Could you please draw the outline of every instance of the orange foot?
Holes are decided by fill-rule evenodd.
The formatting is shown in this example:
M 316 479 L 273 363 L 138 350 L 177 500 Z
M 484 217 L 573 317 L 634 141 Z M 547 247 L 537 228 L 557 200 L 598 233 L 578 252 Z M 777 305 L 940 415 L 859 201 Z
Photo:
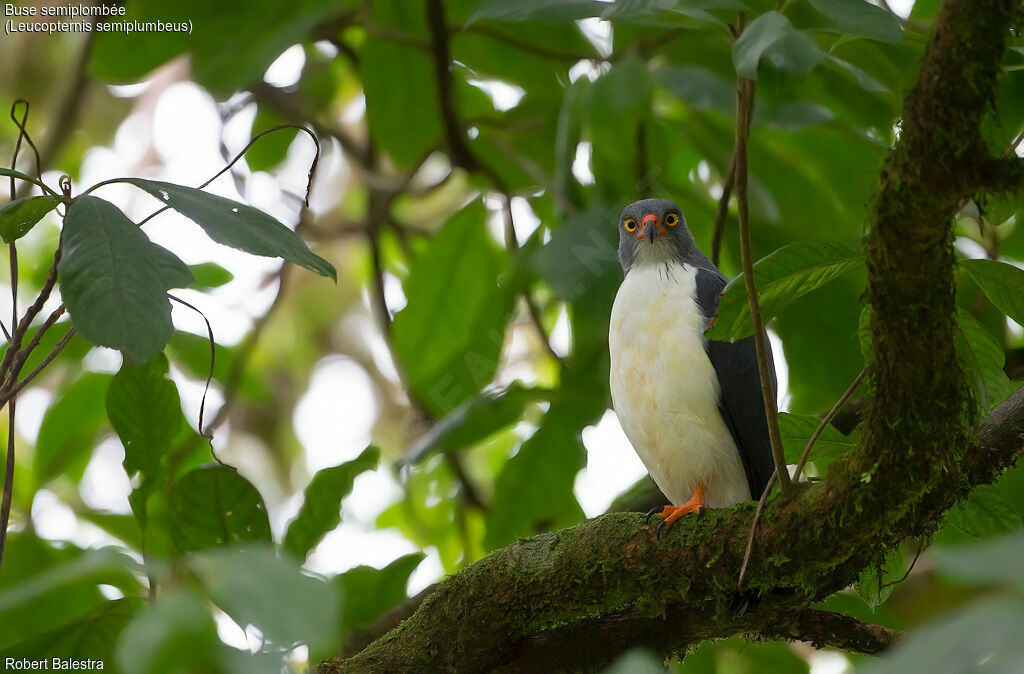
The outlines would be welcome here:
M 686 503 L 678 506 L 668 505 L 660 509 L 655 508 L 648 512 L 645 521 L 649 520 L 656 512 L 661 520 L 656 529 L 656 537 L 660 538 L 661 534 L 680 518 L 688 513 L 696 513 L 698 517 L 705 509 L 705 500 L 707 488 L 703 482 L 698 481 L 696 488 L 690 500 Z

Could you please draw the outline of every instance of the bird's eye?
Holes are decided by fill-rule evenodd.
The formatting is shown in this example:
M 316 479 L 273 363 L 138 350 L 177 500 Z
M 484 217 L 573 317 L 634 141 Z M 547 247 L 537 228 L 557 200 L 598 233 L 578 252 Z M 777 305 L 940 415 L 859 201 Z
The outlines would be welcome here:
M 637 221 L 632 218 L 627 218 L 624 222 L 624 227 L 627 232 L 634 232 L 637 227 Z
M 670 227 L 674 227 L 678 224 L 679 220 L 678 216 L 673 213 L 668 213 L 665 217 L 664 221 L 666 225 Z

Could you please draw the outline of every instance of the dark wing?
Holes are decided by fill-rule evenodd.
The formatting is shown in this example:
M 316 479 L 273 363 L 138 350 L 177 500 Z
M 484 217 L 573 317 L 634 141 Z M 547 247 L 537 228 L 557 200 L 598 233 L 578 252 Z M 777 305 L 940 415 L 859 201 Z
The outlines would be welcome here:
M 719 410 L 733 437 L 741 457 L 752 499 L 758 500 L 774 470 L 774 464 L 760 383 L 754 338 L 750 336 L 734 343 L 707 340 L 705 345 L 720 385 Z M 715 315 L 719 297 L 727 281 L 717 270 L 700 267 L 697 271 L 697 300 L 702 311 L 709 319 Z M 770 344 L 766 343 L 773 393 L 778 391 Z

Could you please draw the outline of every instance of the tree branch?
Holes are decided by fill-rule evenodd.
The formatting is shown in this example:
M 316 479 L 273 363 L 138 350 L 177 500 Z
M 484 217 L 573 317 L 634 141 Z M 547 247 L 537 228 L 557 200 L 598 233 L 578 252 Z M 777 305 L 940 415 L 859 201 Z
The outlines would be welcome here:
M 954 296 L 951 222 L 959 202 L 977 187 L 979 121 L 991 107 L 1007 31 L 1020 7 L 1016 0 L 944 0 L 919 76 L 906 100 L 900 139 L 884 164 L 866 241 L 873 349 L 871 374 L 874 392 L 858 448 L 833 462 L 826 478 L 790 498 L 767 502 L 744 585 L 762 594 L 756 609 L 742 618 L 729 610 L 755 505 L 746 503 L 680 523 L 658 542 L 636 514 L 608 514 L 570 528 L 519 541 L 444 579 L 407 620 L 351 659 L 320 663 L 319 672 L 512 669 L 543 638 L 556 639 L 560 630 L 592 628 L 608 640 L 559 651 L 571 669 L 593 669 L 591 661 L 606 660 L 626 646 L 651 644 L 663 654 L 677 654 L 687 645 L 711 637 L 752 632 L 766 637 L 801 638 L 863 650 L 885 646 L 895 635 L 833 615 L 810 612 L 810 604 L 851 584 L 861 571 L 904 538 L 934 532 L 946 510 L 980 484 L 990 482 L 1018 458 L 1024 445 L 1024 390 L 1018 391 L 977 427 L 975 407 L 953 348 Z M 672 629 L 656 629 L 656 619 Z M 633 636 L 612 641 L 622 631 Z

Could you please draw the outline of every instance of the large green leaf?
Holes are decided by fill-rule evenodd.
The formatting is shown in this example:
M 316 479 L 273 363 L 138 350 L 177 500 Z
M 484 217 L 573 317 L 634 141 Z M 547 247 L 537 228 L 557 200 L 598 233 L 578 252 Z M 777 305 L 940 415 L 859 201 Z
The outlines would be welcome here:
M 37 442 L 33 465 L 36 484 L 40 485 L 65 472 L 80 476 L 94 445 L 100 434 L 106 427 L 106 416 L 104 406 L 105 395 L 111 379 L 110 375 L 95 373 L 87 373 L 67 387 L 47 410 L 43 418 Z
M 127 178 L 122 180 L 141 188 L 202 227 L 211 238 L 219 243 L 259 256 L 280 257 L 313 271 L 336 280 L 336 271 L 330 263 L 313 253 L 296 233 L 270 215 L 253 207 L 197 189 L 160 181 Z
M 780 312 L 794 300 L 832 280 L 862 262 L 863 254 L 847 245 L 835 242 L 817 241 L 801 241 L 786 246 L 763 258 L 754 265 L 754 276 L 758 290 L 762 317 L 765 323 Z M 741 274 L 731 281 L 723 292 L 712 328 L 707 332 L 710 339 L 735 341 L 753 333 L 744 278 Z
M 746 28 L 733 47 L 733 59 L 737 73 L 741 76 L 758 80 L 758 66 L 763 60 L 784 73 L 795 76 L 801 76 L 806 74 L 822 61 L 825 55 L 817 46 L 813 39 L 805 33 L 796 30 L 785 16 L 773 10 L 758 17 Z
M 834 21 L 844 32 L 887 42 L 899 42 L 901 38 L 901 30 L 899 20 L 894 14 L 864 0 L 810 0 L 811 5 Z
M 423 52 L 415 47 L 392 40 L 372 39 L 367 41 L 362 51 L 359 64 L 366 101 L 366 120 L 372 140 L 402 166 L 410 166 L 424 158 L 442 140 L 443 130 L 434 67 L 429 59 L 423 58 Z M 425 8 L 423 0 L 379 0 L 371 4 L 371 19 L 380 25 L 413 38 L 426 39 Z
M 959 581 L 977 585 L 997 585 L 1024 590 L 1024 569 L 1019 562 L 1024 556 L 1024 534 L 1018 531 L 984 541 L 955 547 L 938 547 L 929 551 L 933 556 L 938 569 L 945 575 Z
M 958 307 L 957 322 L 954 333 L 954 342 L 958 357 L 964 370 L 978 397 L 978 401 L 985 410 L 991 409 L 1006 399 L 1010 392 L 1010 382 L 1003 369 L 1005 358 L 1003 349 L 990 331 L 969 313 Z
M 63 232 L 63 254 L 58 267 L 61 293 L 76 331 L 92 343 L 121 350 L 133 363 L 143 363 L 161 351 L 172 335 L 171 306 L 166 293 L 169 280 L 191 281 L 191 274 L 183 263 L 169 251 L 155 244 L 113 204 L 92 196 L 76 198 L 68 209 Z
M 379 461 L 380 453 L 376 447 L 369 447 L 354 460 L 318 471 L 304 491 L 304 502 L 298 514 L 290 523 L 282 543 L 283 548 L 302 561 L 325 535 L 337 526 L 341 520 L 340 510 L 342 499 L 350 493 L 355 479 L 360 473 L 375 469 Z
M 335 577 L 331 582 L 339 587 L 343 598 L 340 634 L 346 635 L 353 630 L 369 626 L 379 617 L 406 598 L 406 588 L 410 576 L 426 555 L 418 552 L 400 557 L 382 569 L 366 566 L 355 567 Z
M 14 200 L 4 205 L 0 210 L 0 238 L 6 243 L 12 243 L 25 235 L 48 213 L 56 207 L 59 202 L 57 198 L 50 196 L 37 196 Z
M 242 542 L 271 542 L 271 533 L 266 507 L 260 494 L 251 483 L 232 469 L 219 465 L 208 465 L 190 471 L 171 486 L 168 496 L 168 520 L 171 537 L 178 548 L 184 552 L 199 550 Z
M 1020 670 L 1020 663 L 1024 661 L 1024 607 L 1016 597 L 988 597 L 968 605 L 962 609 L 942 616 L 909 633 L 879 659 L 865 662 L 857 671 L 866 674 L 1002 674 Z
M 1022 525 L 1021 517 L 1007 498 L 999 489 L 991 485 L 981 485 L 974 490 L 968 499 L 958 504 L 947 512 L 946 522 L 957 529 L 970 536 L 981 539 L 988 538 L 1010 531 L 1020 529 Z
M 436 414 L 446 414 L 489 384 L 497 367 L 507 319 L 513 306 L 510 288 L 499 286 L 499 277 L 506 262 L 487 232 L 484 207 L 477 201 L 455 215 L 416 260 L 404 285 L 409 305 L 395 316 L 393 331 L 395 348 L 413 393 Z
M 1001 311 L 1019 324 L 1024 325 L 1024 270 L 1007 263 L 984 259 L 961 260 L 961 266 L 966 270 L 992 303 Z
M 241 626 L 255 625 L 268 642 L 282 648 L 301 643 L 308 644 L 314 655 L 329 649 L 339 641 L 338 623 L 341 596 L 322 579 L 305 574 L 299 565 L 285 557 L 279 557 L 271 547 L 230 547 L 205 551 L 190 559 L 190 565 L 213 600 Z

